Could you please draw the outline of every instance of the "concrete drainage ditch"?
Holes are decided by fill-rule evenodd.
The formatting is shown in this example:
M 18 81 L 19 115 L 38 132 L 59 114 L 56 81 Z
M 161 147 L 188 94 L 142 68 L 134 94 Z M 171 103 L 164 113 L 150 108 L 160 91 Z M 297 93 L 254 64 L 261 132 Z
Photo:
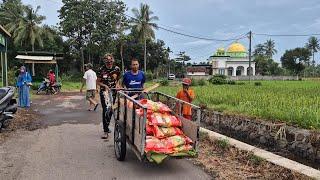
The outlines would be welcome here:
M 263 148 L 277 153 L 289 158 L 318 169 L 320 168 L 320 132 L 310 130 L 302 129 L 287 125 L 284 123 L 274 123 L 248 117 L 233 115 L 227 115 L 220 112 L 207 110 L 203 110 L 201 120 L 204 127 L 206 128 L 225 135 Z

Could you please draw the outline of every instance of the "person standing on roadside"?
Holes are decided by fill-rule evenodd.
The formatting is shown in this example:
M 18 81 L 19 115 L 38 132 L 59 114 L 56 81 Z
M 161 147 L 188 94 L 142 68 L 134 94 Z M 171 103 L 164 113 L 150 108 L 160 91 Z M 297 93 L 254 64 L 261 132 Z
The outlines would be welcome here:
M 190 103 L 195 99 L 195 95 L 194 91 L 190 88 L 191 83 L 191 79 L 189 78 L 184 78 L 182 81 L 182 85 L 183 85 L 182 89 L 177 93 L 176 98 L 177 98 L 183 101 Z M 193 119 L 192 118 L 192 107 L 188 104 L 183 104 L 181 108 L 181 106 L 177 106 L 182 109 L 179 109 L 179 111 L 181 110 L 183 117 L 189 120 Z
M 90 103 L 88 111 L 92 111 L 93 109 L 95 112 L 99 104 L 95 101 L 95 96 L 97 89 L 96 83 L 97 79 L 96 73 L 92 70 L 93 66 L 91 63 L 87 63 L 89 64 L 86 64 L 84 68 L 85 68 L 85 72 L 83 77 L 82 84 L 80 91 L 82 93 L 84 85 L 85 83 L 86 85 L 86 98 L 89 103 Z
M 100 98 L 103 111 L 102 116 L 103 127 L 104 133 L 101 138 L 103 139 L 107 139 L 108 137 L 108 133 L 111 133 L 109 126 L 112 115 L 112 110 L 108 111 L 106 102 L 105 101 L 106 99 L 105 94 L 108 93 L 112 93 L 113 101 L 109 103 L 112 103 L 112 105 L 115 101 L 116 91 L 110 89 L 119 87 L 119 81 L 121 73 L 121 71 L 119 67 L 114 65 L 114 59 L 112 55 L 110 54 L 105 54 L 103 58 L 104 62 L 104 66 L 100 67 L 97 73 L 97 83 L 100 87 Z
M 30 96 L 30 86 L 32 86 L 32 79 L 30 74 L 26 71 L 26 67 L 25 66 L 21 66 L 19 76 L 18 74 L 16 86 L 18 87 L 18 94 L 19 98 L 18 102 L 18 106 L 24 108 L 29 108 L 31 103 Z

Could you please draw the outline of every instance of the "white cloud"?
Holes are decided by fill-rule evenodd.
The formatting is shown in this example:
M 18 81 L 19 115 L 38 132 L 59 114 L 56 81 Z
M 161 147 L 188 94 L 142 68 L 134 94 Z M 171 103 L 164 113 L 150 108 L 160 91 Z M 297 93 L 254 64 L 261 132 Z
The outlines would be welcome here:
M 193 41 L 184 43 L 183 44 L 187 46 L 192 46 L 203 45 L 212 44 L 213 42 L 212 41 L 200 40 L 195 40 L 197 41 Z
M 319 31 L 320 29 L 320 18 L 315 19 L 314 21 L 311 25 L 307 26 L 307 29 L 309 29 L 313 31 Z
M 256 5 L 266 7 L 281 7 L 285 5 L 287 5 L 293 2 L 291 1 L 293 0 L 256 0 Z
M 314 11 L 320 9 L 320 4 L 316 4 L 316 5 L 305 7 L 300 8 L 301 11 Z

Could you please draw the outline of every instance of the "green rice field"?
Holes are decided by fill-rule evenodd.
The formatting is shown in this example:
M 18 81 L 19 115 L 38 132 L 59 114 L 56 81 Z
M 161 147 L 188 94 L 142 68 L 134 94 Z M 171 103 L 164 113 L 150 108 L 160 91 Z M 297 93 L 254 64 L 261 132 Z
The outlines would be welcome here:
M 262 85 L 260 86 L 255 86 L 254 82 L 247 82 L 243 85 L 213 85 L 208 83 L 204 86 L 197 86 L 191 87 L 195 90 L 196 98 L 193 104 L 205 104 L 210 108 L 228 113 L 247 115 L 261 118 L 269 120 L 279 120 L 305 128 L 312 129 L 320 129 L 320 81 L 313 81 L 310 80 L 306 81 L 261 81 Z M 178 85 L 176 86 L 163 86 L 157 89 L 157 90 L 174 96 L 178 90 L 182 86 Z

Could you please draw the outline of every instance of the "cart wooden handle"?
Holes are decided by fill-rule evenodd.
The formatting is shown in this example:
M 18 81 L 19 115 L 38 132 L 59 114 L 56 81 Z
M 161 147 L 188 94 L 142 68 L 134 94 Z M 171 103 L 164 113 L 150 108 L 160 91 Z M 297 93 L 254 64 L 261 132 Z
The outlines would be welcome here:
M 145 91 L 142 92 L 149 92 L 159 87 L 161 85 L 158 83 L 155 84 L 143 90 Z M 133 100 L 134 99 L 138 97 L 137 93 L 136 95 L 132 96 Z M 114 109 L 117 107 L 117 104 L 115 104 L 111 107 Z M 120 103 L 122 104 L 125 102 L 121 101 Z

